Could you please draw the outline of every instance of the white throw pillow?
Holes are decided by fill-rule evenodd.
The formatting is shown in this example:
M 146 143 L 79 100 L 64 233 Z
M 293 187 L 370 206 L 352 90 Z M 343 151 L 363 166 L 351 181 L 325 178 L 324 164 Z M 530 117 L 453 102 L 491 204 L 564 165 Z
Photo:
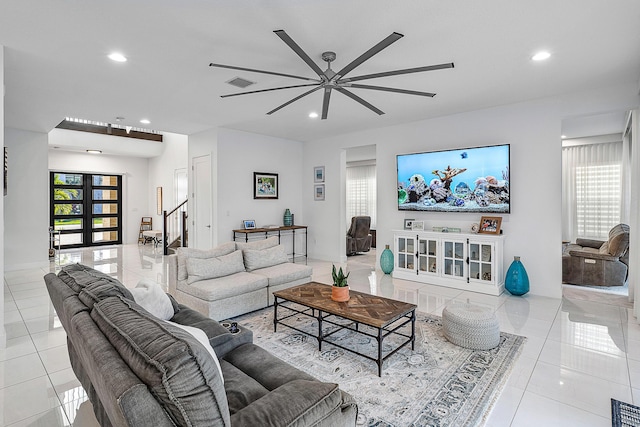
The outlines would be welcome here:
M 148 278 L 144 278 L 139 281 L 135 288 L 130 289 L 136 303 L 153 315 L 163 320 L 170 319 L 175 315 L 173 306 L 169 298 L 163 290 L 161 285 Z
M 282 245 L 278 245 L 267 249 L 259 250 L 245 249 L 242 251 L 244 259 L 244 265 L 248 272 L 263 268 L 286 263 L 289 261 L 288 257 Z
M 191 284 L 197 281 L 231 275 L 245 270 L 242 253 L 238 250 L 229 254 L 213 258 L 204 259 L 194 258 L 189 258 L 186 260 L 187 274 L 187 283 Z
M 166 322 L 183 330 L 188 333 L 192 336 L 203 345 L 203 346 L 209 353 L 213 359 L 219 372 L 220 378 L 224 384 L 224 379 L 219 361 L 216 354 L 214 350 L 211 346 L 208 338 L 205 332 L 198 328 L 177 323 L 166 320 Z
M 227 242 L 213 248 L 204 250 L 200 249 L 184 247 L 180 247 L 177 249 L 178 269 L 178 280 L 186 280 L 188 275 L 186 265 L 187 259 L 192 258 L 198 258 L 202 259 L 219 257 L 234 252 L 236 249 L 236 244 L 232 240 L 231 242 Z

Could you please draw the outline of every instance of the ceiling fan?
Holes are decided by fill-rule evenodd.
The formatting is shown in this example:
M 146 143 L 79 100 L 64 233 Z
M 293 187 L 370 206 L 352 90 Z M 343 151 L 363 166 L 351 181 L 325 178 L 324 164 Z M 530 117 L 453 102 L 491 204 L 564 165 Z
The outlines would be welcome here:
M 319 77 L 313 78 L 282 73 L 214 63 L 208 64 L 212 67 L 224 68 L 273 75 L 309 81 L 314 83 L 294 85 L 222 95 L 223 98 L 286 89 L 314 86 L 314 87 L 266 113 L 270 115 L 290 104 L 320 89 L 324 89 L 322 112 L 321 119 L 326 119 L 328 115 L 328 110 L 331 93 L 334 89 L 340 93 L 347 96 L 381 116 L 384 112 L 350 91 L 348 88 L 365 89 L 431 97 L 435 96 L 435 93 L 416 91 L 380 86 L 376 86 L 353 83 L 358 81 L 383 77 L 451 68 L 455 67 L 453 63 L 448 63 L 369 74 L 349 78 L 345 77 L 351 71 L 404 36 L 396 32 L 390 35 L 337 72 L 331 70 L 331 62 L 335 60 L 336 56 L 335 52 L 328 51 L 321 54 L 322 60 L 327 62 L 327 70 L 323 71 L 284 30 L 277 30 L 273 32 L 285 42 Z

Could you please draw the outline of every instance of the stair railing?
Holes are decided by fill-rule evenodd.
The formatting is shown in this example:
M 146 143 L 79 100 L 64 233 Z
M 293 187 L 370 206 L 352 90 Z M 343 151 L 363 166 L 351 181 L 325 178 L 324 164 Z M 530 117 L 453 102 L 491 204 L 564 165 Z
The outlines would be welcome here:
M 187 219 L 188 215 L 187 210 L 188 204 L 187 206 L 188 198 L 170 211 L 163 211 L 163 251 L 164 255 L 168 255 L 168 248 L 175 245 L 186 247 L 187 245 Z

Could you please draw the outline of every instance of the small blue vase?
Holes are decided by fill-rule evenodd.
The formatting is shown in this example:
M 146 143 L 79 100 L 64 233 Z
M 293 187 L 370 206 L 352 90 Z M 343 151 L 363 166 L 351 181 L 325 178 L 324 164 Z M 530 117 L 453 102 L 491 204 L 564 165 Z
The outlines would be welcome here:
M 389 245 L 385 245 L 385 249 L 382 252 L 380 259 L 380 265 L 382 270 L 385 274 L 389 274 L 393 271 L 394 267 L 394 257 L 392 252 L 389 248 Z
M 285 211 L 283 218 L 283 225 L 286 226 L 292 226 L 293 224 L 293 218 L 289 208 L 288 210 L 288 207 Z
M 529 279 L 525 268 L 521 261 L 519 256 L 515 256 L 513 261 L 506 274 L 505 283 L 505 287 L 507 291 L 514 295 L 519 296 L 526 294 L 529 290 Z

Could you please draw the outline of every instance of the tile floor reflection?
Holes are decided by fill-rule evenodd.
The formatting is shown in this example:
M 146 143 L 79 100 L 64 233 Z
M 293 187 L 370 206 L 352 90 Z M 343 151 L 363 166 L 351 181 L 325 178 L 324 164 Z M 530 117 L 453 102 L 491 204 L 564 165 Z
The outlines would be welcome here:
M 440 315 L 445 305 L 452 301 L 470 302 L 492 308 L 497 314 L 502 331 L 527 336 L 528 340 L 503 392 L 486 421 L 486 426 L 610 426 L 610 398 L 640 404 L 640 329 L 629 309 L 596 300 L 556 299 L 533 296 L 515 297 L 505 294 L 497 297 L 395 279 L 374 268 L 375 254 L 350 256 L 346 265 L 351 274 L 348 282 L 353 289 L 417 304 L 419 311 Z M 166 286 L 167 267 L 160 249 L 149 245 L 119 245 L 106 247 L 65 250 L 45 268 L 6 272 L 4 279 L 4 322 L 7 335 L 7 347 L 0 350 L 0 424 L 6 426 L 97 426 L 90 402 L 72 370 L 66 348 L 66 335 L 50 302 L 42 276 L 48 272 L 57 272 L 63 264 L 79 262 L 114 276 L 128 287 L 133 287 L 145 276 Z M 314 269 L 313 280 L 331 283 L 331 263 L 308 260 Z

